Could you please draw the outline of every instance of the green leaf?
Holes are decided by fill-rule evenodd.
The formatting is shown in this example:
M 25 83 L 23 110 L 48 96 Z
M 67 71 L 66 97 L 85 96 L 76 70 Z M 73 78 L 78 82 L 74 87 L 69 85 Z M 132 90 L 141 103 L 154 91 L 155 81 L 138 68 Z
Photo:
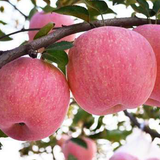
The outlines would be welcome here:
M 78 18 L 82 19 L 87 22 L 89 22 L 89 13 L 87 9 L 83 7 L 74 5 L 70 6 L 65 6 L 58 9 L 53 10 L 54 12 L 67 15 L 74 16 Z
M 160 9 L 160 0 L 156 0 L 153 4 L 153 10 L 155 13 L 156 15 Z
M 126 0 L 126 6 L 128 6 L 132 4 L 135 4 L 136 2 L 136 0 Z
M 49 5 L 47 5 L 43 8 L 42 8 L 45 13 L 49 13 L 53 11 L 55 9 Z
M 66 50 L 71 48 L 72 46 L 73 48 L 73 43 L 72 42 L 64 41 L 60 41 L 62 42 L 58 42 L 51 45 L 46 48 L 46 51 L 53 50 Z
M 38 38 L 42 37 L 46 35 L 51 31 L 55 24 L 50 22 L 51 23 L 49 23 L 39 30 L 39 32 L 35 35 L 34 40 Z
M 124 4 L 124 1 L 126 0 L 111 0 L 113 1 L 113 5 L 122 4 Z
M 104 1 L 99 1 L 93 0 L 91 1 L 85 0 L 85 2 L 87 6 L 89 11 L 90 11 L 91 8 L 97 11 L 98 12 L 100 13 L 98 14 L 102 14 L 107 12 L 108 6 L 106 2 Z
M 32 3 L 35 7 L 36 5 L 36 0 L 31 0 Z
M 79 138 L 71 138 L 70 140 L 74 143 L 75 143 L 82 147 L 87 149 L 88 148 L 87 144 L 83 139 Z
M 137 1 L 140 5 L 141 6 L 147 10 L 149 10 L 149 5 L 146 0 L 137 0 Z
M 74 155 L 69 154 L 68 159 L 69 160 L 79 160 L 73 156 Z
M 50 62 L 54 62 L 58 64 L 58 67 L 65 75 L 66 71 L 66 66 L 68 63 L 68 56 L 65 51 L 60 50 L 56 50 L 52 49 L 54 50 L 49 50 L 42 55 L 42 57 L 46 59 L 47 60 L 52 61 Z
M 4 13 L 2 12 L 4 12 L 4 7 L 2 6 L 0 6 L 0 12 Z
M 6 37 L 2 39 L 1 38 L 0 41 L 9 41 L 13 39 L 8 36 Z M 0 38 L 3 36 L 7 35 L 4 33 L 3 33 L 0 29 Z
M 50 0 L 42 0 L 45 2 L 50 5 L 51 1 L 50 3 Z
M 0 129 L 0 137 L 9 137 L 5 134 L 4 134 Z
M 38 11 L 36 7 L 34 7 L 30 12 L 28 18 L 30 20 L 34 14 Z
M 145 10 L 142 6 L 137 6 L 134 4 L 131 5 L 131 6 L 136 12 L 141 13 L 147 16 L 148 17 L 149 16 L 149 12 L 147 10 L 146 12 L 146 8 Z
M 0 151 L 2 148 L 2 143 L 0 143 Z
M 7 23 L 1 20 L 0 19 L 0 24 L 6 25 Z

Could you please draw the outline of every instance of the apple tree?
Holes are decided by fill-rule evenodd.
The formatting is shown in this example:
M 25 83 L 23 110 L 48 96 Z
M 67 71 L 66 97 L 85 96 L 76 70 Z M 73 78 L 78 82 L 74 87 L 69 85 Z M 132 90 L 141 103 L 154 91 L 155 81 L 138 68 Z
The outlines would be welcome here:
M 160 0 L 58 0 L 54 2 L 50 0 L 31 0 L 27 2 L 32 7 L 26 8 L 28 14 L 24 13 L 19 4 L 25 4 L 25 0 L 0 0 L 0 107 L 1 111 L 0 116 L 0 137 L 11 137 L 16 139 L 25 141 L 22 145 L 20 152 L 21 156 L 29 156 L 30 152 L 41 155 L 42 153 L 52 154 L 53 159 L 58 159 L 55 150 L 58 144 L 67 160 L 80 160 L 84 159 L 88 160 L 96 159 L 108 159 L 112 156 L 106 148 L 108 143 L 112 154 L 125 144 L 127 137 L 132 134 L 134 129 L 138 128 L 148 135 L 159 145 L 160 131 L 159 132 L 160 114 L 160 77 L 159 73 L 160 67 L 160 25 Z M 1 46 L 13 44 L 16 38 L 19 34 L 27 34 L 18 46 L 10 49 L 1 49 Z M 18 14 L 18 18 L 13 22 L 7 21 L 7 15 L 11 12 Z M 126 16 L 119 17 L 120 12 L 126 12 Z M 3 149 L 3 144 L 0 143 L 0 149 Z M 8 11 L 8 6 L 12 8 L 12 11 Z M 128 15 L 127 8 L 132 12 Z M 21 20 L 24 24 L 19 24 Z

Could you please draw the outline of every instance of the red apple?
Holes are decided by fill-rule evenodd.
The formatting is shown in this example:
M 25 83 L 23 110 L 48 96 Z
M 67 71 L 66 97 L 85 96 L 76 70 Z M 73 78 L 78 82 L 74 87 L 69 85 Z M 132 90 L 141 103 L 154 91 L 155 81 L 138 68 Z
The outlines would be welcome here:
M 146 103 L 148 105 L 159 106 L 160 108 L 160 42 L 159 44 L 160 40 L 160 25 L 153 24 L 149 24 L 145 25 L 139 26 L 133 30 L 141 34 L 142 35 L 148 40 L 152 47 L 155 53 L 157 61 L 157 76 L 153 92 L 152 93 Z
M 70 140 L 67 140 L 62 147 L 62 152 L 64 153 L 66 160 L 68 160 L 69 155 L 73 155 L 76 159 L 77 157 L 77 160 L 92 160 L 96 155 L 97 150 L 96 145 L 94 141 L 88 138 L 82 138 L 86 143 L 87 144 L 87 148 L 85 148 L 82 146 L 81 146 Z
M 127 153 L 123 152 L 118 152 L 114 154 L 109 160 L 137 160 L 139 159 Z
M 66 25 L 66 26 L 74 24 L 74 23 L 73 19 L 69 16 L 63 15 L 56 13 L 50 13 L 38 12 L 31 18 L 30 23 L 29 29 L 30 28 L 41 28 L 50 22 L 51 22 L 55 23 L 55 27 L 62 27 L 62 25 Z M 61 40 L 65 41 L 73 41 L 75 37 L 74 33 L 73 35 L 68 36 L 63 38 L 63 39 L 60 40 L 63 41 Z M 38 31 L 30 31 L 29 34 L 29 39 L 32 40 L 33 40 L 34 37 Z
M 37 59 L 25 58 L 24 57 L 15 60 L 9 63 L 3 67 L 0 71 L 0 111 L 0 129 L 9 136 L 15 139 L 20 140 L 26 140 L 28 141 L 39 140 L 48 136 L 55 132 L 60 126 L 65 116 L 67 111 L 70 98 L 68 85 L 64 76 L 59 70 L 52 65 Z
M 57 139 L 57 144 L 62 147 L 65 142 L 71 138 L 67 135 L 65 134 L 63 134 L 61 138 L 58 140 Z
M 68 78 L 70 87 L 73 94 L 77 102 L 83 109 L 92 114 L 99 115 L 105 115 L 110 113 L 114 113 L 129 108 L 134 108 L 139 106 L 143 104 L 149 97 L 153 89 L 155 83 L 156 75 L 156 60 L 155 55 L 148 41 L 144 37 L 137 33 L 133 31 L 119 27 L 113 27 L 102 27 L 93 29 L 83 34 L 75 40 L 74 47 L 72 47 L 69 52 L 69 62 L 67 70 Z

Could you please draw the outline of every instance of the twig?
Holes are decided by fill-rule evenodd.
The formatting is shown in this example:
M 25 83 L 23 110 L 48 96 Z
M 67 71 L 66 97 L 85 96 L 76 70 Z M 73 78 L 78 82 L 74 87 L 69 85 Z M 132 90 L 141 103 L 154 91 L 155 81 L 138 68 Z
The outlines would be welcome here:
M 148 24 L 148 20 L 146 19 L 142 19 L 134 17 L 130 17 L 132 18 L 118 18 L 103 20 L 105 21 L 100 20 L 92 22 L 93 25 L 91 25 L 88 23 L 81 23 L 73 25 L 62 27 L 49 34 L 45 36 L 30 42 L 24 45 L 22 45 L 14 49 L 6 51 L 3 51 L 2 55 L 0 55 L 0 68 L 9 62 L 19 57 L 27 54 L 27 50 L 28 46 L 30 46 L 35 50 L 37 50 L 43 47 L 47 47 L 48 45 L 52 44 L 58 40 L 69 35 L 84 31 L 87 31 L 93 28 L 93 26 L 99 27 L 106 25 L 107 26 L 113 26 L 130 27 L 146 24 Z M 160 20 L 158 20 L 157 23 L 160 24 Z M 153 24 L 155 21 L 156 20 L 152 20 Z
M 26 20 L 28 17 L 29 16 L 27 16 L 23 13 L 13 4 L 9 1 L 7 1 L 10 5 L 16 9 L 19 13 L 25 17 Z
M 18 31 L 13 32 L 6 35 L 0 37 L 0 40 L 12 35 L 23 32 L 30 31 L 38 31 L 42 28 L 34 28 L 24 29 L 24 28 Z M 55 27 L 51 30 L 55 30 L 61 28 L 59 27 Z M 65 27 L 65 26 L 64 25 L 64 27 Z
M 129 118 L 133 124 L 133 125 L 138 127 L 138 128 L 143 130 L 145 132 L 149 134 L 150 134 L 150 135 L 152 138 L 153 141 L 155 138 L 160 138 L 160 134 L 154 130 L 150 129 L 148 125 L 144 125 L 142 129 L 141 126 L 141 125 L 135 117 L 126 110 L 125 109 L 124 113 L 128 118 L 129 116 Z
M 13 32 L 6 35 L 0 37 L 0 40 L 9 36 L 22 32 L 31 31 L 36 31 L 41 29 L 39 28 L 31 28 L 29 29 L 22 29 L 18 31 Z

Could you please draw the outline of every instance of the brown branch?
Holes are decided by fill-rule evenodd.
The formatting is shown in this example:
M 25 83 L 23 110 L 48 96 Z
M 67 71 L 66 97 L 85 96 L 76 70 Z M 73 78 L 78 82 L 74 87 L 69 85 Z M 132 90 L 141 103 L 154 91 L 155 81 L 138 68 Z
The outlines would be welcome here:
M 128 118 L 129 116 L 129 120 L 130 119 L 134 126 L 136 126 L 140 129 L 149 134 L 150 134 L 150 135 L 152 138 L 153 141 L 155 138 L 160 138 L 160 134 L 154 130 L 150 129 L 148 125 L 143 125 L 145 126 L 141 127 L 142 126 L 135 117 L 126 110 L 125 109 L 124 113 Z
M 92 22 L 92 24 L 86 23 L 81 23 L 69 26 L 62 27 L 51 33 L 43 37 L 27 43 L 28 44 L 23 45 L 11 50 L 5 51 L 3 51 L 3 55 L 1 52 L 2 55 L 0 55 L 0 68 L 7 63 L 21 56 L 28 54 L 28 47 L 31 48 L 33 48 L 35 50 L 39 49 L 43 47 L 47 47 L 49 45 L 66 36 L 80 32 L 85 31 L 87 31 L 93 28 L 94 27 L 98 27 L 106 25 L 107 26 L 117 26 L 126 27 L 126 28 L 140 25 L 147 24 L 148 24 L 148 20 L 146 19 L 141 19 L 134 17 L 130 18 L 118 18 L 103 20 L 105 21 L 100 20 Z M 156 22 L 160 24 L 160 20 L 159 20 Z M 154 19 L 153 21 L 152 19 L 152 23 L 155 23 Z

